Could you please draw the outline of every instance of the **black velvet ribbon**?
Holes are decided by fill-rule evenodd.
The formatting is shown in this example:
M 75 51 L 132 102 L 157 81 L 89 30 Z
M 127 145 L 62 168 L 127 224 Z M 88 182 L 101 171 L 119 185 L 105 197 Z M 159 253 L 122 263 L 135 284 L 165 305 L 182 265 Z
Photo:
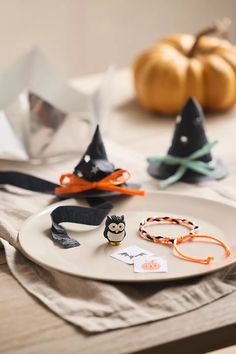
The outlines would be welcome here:
M 22 188 L 27 190 L 49 194 L 55 194 L 55 188 L 59 186 L 59 185 L 49 181 L 22 172 L 8 171 L 1 171 L 0 174 L 0 185 L 10 185 Z
M 60 206 L 53 210 L 51 214 L 52 223 L 51 232 L 52 238 L 57 242 L 64 248 L 70 248 L 77 247 L 81 244 L 77 240 L 70 238 L 70 237 L 64 227 L 61 226 L 60 223 L 67 222 L 81 224 L 86 225 L 99 226 L 110 211 L 114 206 L 109 202 L 107 202 L 100 198 L 89 198 L 88 201 L 91 207 L 72 206 Z
M 113 205 L 101 198 L 92 197 L 86 198 L 86 199 L 90 207 L 72 206 L 60 206 L 53 210 L 51 214 L 52 223 L 51 230 L 51 235 L 54 241 L 64 248 L 70 248 L 79 246 L 81 244 L 70 237 L 65 229 L 60 224 L 64 222 L 68 222 L 81 224 L 95 226 L 99 226 L 104 219 L 113 207 Z M 55 188 L 59 186 L 58 184 L 21 172 L 9 171 L 0 171 L 0 185 L 10 185 L 32 191 L 45 193 L 46 194 L 55 194 Z
M 64 248 L 70 248 L 79 246 L 81 244 L 70 237 L 65 229 L 59 223 L 68 222 L 96 226 L 100 225 L 101 223 L 113 207 L 113 205 L 101 198 L 90 197 L 86 199 L 90 207 L 72 206 L 60 206 L 53 210 L 51 214 L 52 223 L 51 230 L 51 234 L 54 241 L 55 241 Z M 0 171 L 0 185 L 10 185 L 32 191 L 45 193 L 46 194 L 55 194 L 55 188 L 59 186 L 59 185 L 32 175 L 21 172 L 11 171 Z

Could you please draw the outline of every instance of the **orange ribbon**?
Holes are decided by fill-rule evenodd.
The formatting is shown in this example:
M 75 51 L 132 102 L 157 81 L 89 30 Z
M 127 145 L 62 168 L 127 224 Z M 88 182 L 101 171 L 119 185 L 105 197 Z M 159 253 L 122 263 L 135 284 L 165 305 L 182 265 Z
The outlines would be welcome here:
M 94 182 L 89 181 L 79 177 L 72 173 L 64 174 L 60 177 L 60 183 L 62 186 L 55 189 L 56 194 L 60 195 L 67 194 L 72 194 L 90 190 L 95 189 L 110 191 L 120 192 L 121 194 L 132 195 L 144 195 L 144 191 L 140 190 L 130 189 L 120 185 L 125 183 L 130 178 L 130 174 L 127 170 L 119 169 L 102 179 L 98 181 Z

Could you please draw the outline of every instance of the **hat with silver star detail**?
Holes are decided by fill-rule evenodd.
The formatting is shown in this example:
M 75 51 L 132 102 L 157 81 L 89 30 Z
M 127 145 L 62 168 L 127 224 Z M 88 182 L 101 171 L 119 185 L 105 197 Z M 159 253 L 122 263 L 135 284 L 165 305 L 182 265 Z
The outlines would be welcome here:
M 169 155 L 174 157 L 187 158 L 208 144 L 208 140 L 205 131 L 205 118 L 201 107 L 194 97 L 190 97 L 184 106 L 179 116 L 177 116 L 175 129 L 171 145 L 168 151 L 167 156 Z M 221 161 L 217 159 L 213 159 L 211 152 L 209 150 L 208 152 L 196 160 L 209 164 L 215 173 L 211 175 L 206 175 L 188 168 L 181 178 L 182 181 L 190 183 L 196 183 L 207 180 L 224 178 L 227 174 L 227 170 Z M 175 174 L 180 165 L 168 164 L 164 161 L 156 161 L 149 159 L 148 173 L 153 177 L 162 180 L 166 179 Z
M 75 168 L 73 173 L 78 176 L 88 181 L 93 182 L 99 181 L 117 170 L 114 166 L 114 164 L 109 161 L 107 155 L 104 143 L 100 131 L 98 124 L 91 141 L 87 148 L 87 149 L 80 161 Z M 105 197 L 119 195 L 121 194 L 119 192 L 94 189 L 79 193 L 78 196 L 87 198 L 96 197 Z M 126 183 L 121 186 L 125 186 L 130 189 L 139 189 L 140 185 L 132 183 Z
M 74 174 L 75 174 L 91 182 L 98 181 L 104 178 L 115 170 L 114 165 L 110 162 L 108 160 L 107 154 L 105 148 L 101 135 L 100 130 L 98 124 L 95 131 L 95 132 L 91 141 L 88 147 L 81 160 L 77 165 L 74 170 Z

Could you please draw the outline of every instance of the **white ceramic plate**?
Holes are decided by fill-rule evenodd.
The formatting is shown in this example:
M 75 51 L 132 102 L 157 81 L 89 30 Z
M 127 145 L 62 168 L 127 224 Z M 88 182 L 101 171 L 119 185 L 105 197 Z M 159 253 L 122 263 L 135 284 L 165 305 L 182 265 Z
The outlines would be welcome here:
M 125 214 L 127 236 L 120 246 L 112 246 L 108 244 L 103 236 L 104 224 L 97 228 L 72 224 L 64 224 L 71 237 L 76 239 L 82 244 L 78 248 L 64 249 L 57 246 L 49 237 L 51 224 L 50 213 L 57 205 L 78 205 L 76 201 L 64 201 L 53 205 L 28 219 L 23 225 L 19 234 L 19 240 L 24 253 L 31 259 L 41 265 L 78 276 L 106 281 L 131 282 L 161 281 L 174 280 L 203 275 L 220 269 L 236 261 L 236 242 L 235 227 L 236 209 L 225 204 L 204 199 L 163 192 L 149 193 L 144 197 L 127 197 L 114 199 L 115 205 L 112 214 Z M 188 242 L 180 246 L 183 251 L 195 257 L 205 257 L 212 254 L 215 258 L 211 264 L 207 265 L 184 261 L 173 254 L 172 246 L 158 245 L 143 239 L 138 235 L 137 231 L 140 221 L 149 216 L 157 216 L 159 215 L 184 217 L 195 222 L 201 226 L 200 233 L 215 235 L 225 241 L 231 247 L 232 255 L 226 259 L 223 248 L 208 242 Z M 163 255 L 167 257 L 168 267 L 168 273 L 133 273 L 133 266 L 129 265 L 110 257 L 111 254 L 131 245 L 137 245 L 158 255 Z M 186 229 L 180 226 L 170 225 L 160 225 L 152 228 L 161 232 L 175 236 L 186 233 Z

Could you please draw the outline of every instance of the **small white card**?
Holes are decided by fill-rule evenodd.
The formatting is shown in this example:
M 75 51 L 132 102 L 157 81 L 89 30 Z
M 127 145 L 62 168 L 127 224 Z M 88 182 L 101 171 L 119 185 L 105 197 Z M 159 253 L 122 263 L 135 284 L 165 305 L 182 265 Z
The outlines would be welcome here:
M 147 256 L 143 256 L 135 258 L 134 261 L 134 272 L 140 273 L 153 272 L 167 272 L 168 270 L 166 257 L 162 256 L 148 255 Z
M 112 257 L 128 264 L 134 264 L 134 260 L 146 255 L 152 255 L 154 254 L 149 251 L 145 250 L 137 246 L 133 245 L 126 248 L 112 254 L 111 253 L 111 257 Z

